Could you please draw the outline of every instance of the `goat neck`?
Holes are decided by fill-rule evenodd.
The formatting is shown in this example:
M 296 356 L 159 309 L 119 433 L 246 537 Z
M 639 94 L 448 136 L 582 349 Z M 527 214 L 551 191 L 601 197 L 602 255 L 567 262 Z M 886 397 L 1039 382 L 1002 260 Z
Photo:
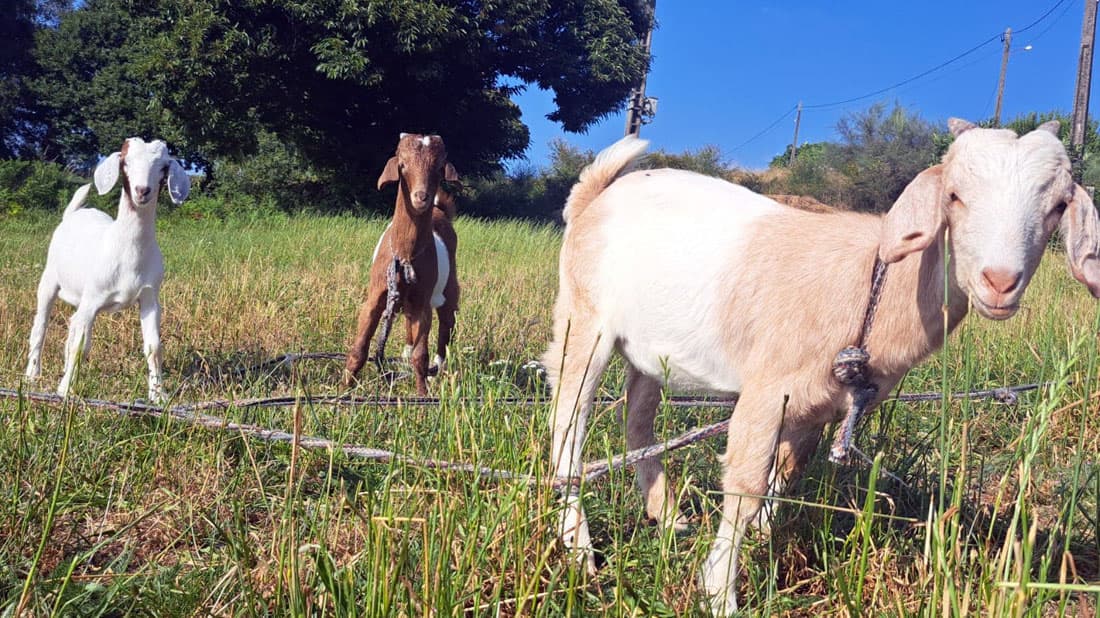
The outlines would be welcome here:
M 393 225 L 390 231 L 393 251 L 396 257 L 407 260 L 411 260 L 418 255 L 434 242 L 432 234 L 432 208 L 428 208 L 423 212 L 417 212 L 414 208 L 410 199 L 406 183 L 402 180 L 397 196 L 396 205 L 393 220 Z
M 948 269 L 944 269 L 945 239 L 941 234 L 929 247 L 894 264 L 889 267 L 877 312 L 867 343 L 871 356 L 871 363 L 877 372 L 889 376 L 899 376 L 942 345 L 946 334 L 951 333 L 968 312 L 969 300 L 958 283 L 952 259 L 948 261 Z M 946 316 L 944 310 L 945 274 L 947 278 Z
M 147 206 L 139 206 L 134 203 L 128 190 L 124 189 L 121 193 L 115 225 L 118 234 L 123 237 L 138 239 L 138 246 L 148 246 L 156 243 L 156 195 Z

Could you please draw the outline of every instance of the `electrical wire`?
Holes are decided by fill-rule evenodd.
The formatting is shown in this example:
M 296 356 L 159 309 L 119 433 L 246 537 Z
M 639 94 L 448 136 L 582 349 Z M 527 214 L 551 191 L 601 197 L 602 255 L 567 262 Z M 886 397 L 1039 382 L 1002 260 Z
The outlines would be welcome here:
M 832 102 L 809 105 L 804 105 L 803 109 L 822 109 L 840 106 L 855 102 L 882 94 L 900 87 L 922 78 L 947 66 L 954 63 L 988 45 L 1003 38 L 1003 33 L 998 33 L 971 48 L 944 62 L 921 73 L 886 87 L 859 96 Z M 1048 18 L 1057 8 L 1067 1 L 1060 0 L 1048 9 L 1043 15 L 1028 25 L 1016 31 L 1016 34 L 1021 34 L 1034 27 Z
M 731 149 L 730 152 L 734 152 L 753 142 L 767 133 L 777 126 L 781 121 L 788 117 L 799 107 L 795 105 L 762 130 L 753 136 Z

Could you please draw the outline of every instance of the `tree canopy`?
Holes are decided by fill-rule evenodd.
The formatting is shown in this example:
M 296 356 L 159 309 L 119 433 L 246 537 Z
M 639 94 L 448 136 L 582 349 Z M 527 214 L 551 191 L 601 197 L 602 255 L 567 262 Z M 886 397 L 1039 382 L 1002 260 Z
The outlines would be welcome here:
M 490 172 L 502 158 L 521 156 L 530 137 L 510 96 L 529 84 L 554 91 L 556 110 L 549 116 L 569 131 L 582 131 L 617 108 L 649 65 L 642 41 L 649 19 L 644 3 L 633 0 L 200 0 L 88 0 L 50 26 L 38 28 L 35 53 L 38 70 L 30 84 L 49 117 L 52 130 L 42 146 L 58 158 L 79 159 L 114 150 L 124 137 L 139 135 L 163 137 L 189 161 L 209 171 L 215 159 L 237 159 L 256 152 L 261 134 L 274 134 L 329 182 L 361 189 L 371 185 L 401 131 L 442 134 L 455 163 L 465 174 Z

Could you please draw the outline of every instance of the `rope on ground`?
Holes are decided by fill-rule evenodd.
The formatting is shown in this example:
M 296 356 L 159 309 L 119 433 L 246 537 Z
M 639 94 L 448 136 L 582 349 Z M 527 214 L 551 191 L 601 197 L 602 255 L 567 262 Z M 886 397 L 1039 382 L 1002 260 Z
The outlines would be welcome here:
M 553 477 L 532 475 L 465 463 L 434 459 L 422 459 L 368 446 L 339 443 L 320 437 L 294 434 L 250 424 L 232 422 L 225 418 L 203 413 L 207 410 L 285 407 L 304 404 L 392 407 L 399 406 L 437 406 L 441 399 L 428 397 L 359 397 L 348 395 L 314 397 L 288 396 L 230 400 L 214 400 L 162 407 L 139 402 L 130 403 L 97 399 L 70 399 L 90 407 L 113 410 L 125 416 L 164 417 L 213 430 L 231 432 L 263 441 L 296 444 L 305 449 L 338 451 L 349 457 L 384 462 L 398 462 L 429 469 L 474 473 L 485 478 L 515 481 L 558 488 L 594 480 L 620 468 L 673 451 L 723 433 L 729 428 L 729 419 L 693 429 L 669 440 L 584 465 L 580 477 Z M 950 393 L 950 399 L 989 398 L 1001 403 L 1015 404 L 1018 393 L 1053 385 L 1053 381 L 999 388 Z M 664 401 L 662 405 L 673 407 L 733 407 L 737 398 L 674 397 Z M 56 394 L 0 388 L 0 398 L 14 398 L 55 405 L 63 404 L 67 400 Z M 463 404 L 524 406 L 547 404 L 547 398 L 478 398 L 458 399 Z M 298 360 L 344 358 L 340 353 L 322 353 L 287 354 L 262 364 L 258 367 L 289 364 Z M 895 395 L 887 399 L 909 402 L 941 400 L 943 393 L 914 393 Z M 617 403 L 618 399 L 600 399 L 596 404 L 609 405 Z M 869 463 L 871 459 L 856 448 L 856 453 Z M 888 472 L 889 477 L 905 485 L 900 478 Z
M 180 405 L 163 408 L 153 405 L 137 402 L 130 403 L 96 399 L 69 398 L 70 400 L 94 408 L 113 410 L 125 416 L 159 418 L 164 417 L 209 429 L 238 434 L 269 442 L 295 444 L 305 449 L 338 451 L 349 457 L 384 462 L 398 462 L 429 469 L 474 473 L 486 478 L 518 481 L 533 485 L 544 485 L 557 488 L 594 480 L 622 467 L 675 450 L 724 432 L 728 427 L 729 419 L 692 430 L 674 439 L 583 465 L 581 477 L 552 477 L 520 473 L 472 464 L 427 458 L 422 459 L 368 446 L 338 443 L 325 438 L 290 433 L 250 424 L 232 422 L 224 418 L 198 412 L 202 404 Z M 63 404 L 67 399 L 55 394 L 0 388 L 0 397 L 22 399 L 54 405 Z M 294 403 L 324 403 L 325 399 L 319 400 L 297 398 Z

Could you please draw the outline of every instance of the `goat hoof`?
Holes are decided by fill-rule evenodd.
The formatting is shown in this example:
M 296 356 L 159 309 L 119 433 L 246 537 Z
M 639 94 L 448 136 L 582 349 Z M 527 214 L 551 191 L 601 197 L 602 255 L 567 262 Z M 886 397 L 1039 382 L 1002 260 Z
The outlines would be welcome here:
M 355 374 L 350 371 L 345 369 L 342 375 L 342 381 L 343 385 L 347 388 L 354 388 L 358 384 L 358 380 Z

